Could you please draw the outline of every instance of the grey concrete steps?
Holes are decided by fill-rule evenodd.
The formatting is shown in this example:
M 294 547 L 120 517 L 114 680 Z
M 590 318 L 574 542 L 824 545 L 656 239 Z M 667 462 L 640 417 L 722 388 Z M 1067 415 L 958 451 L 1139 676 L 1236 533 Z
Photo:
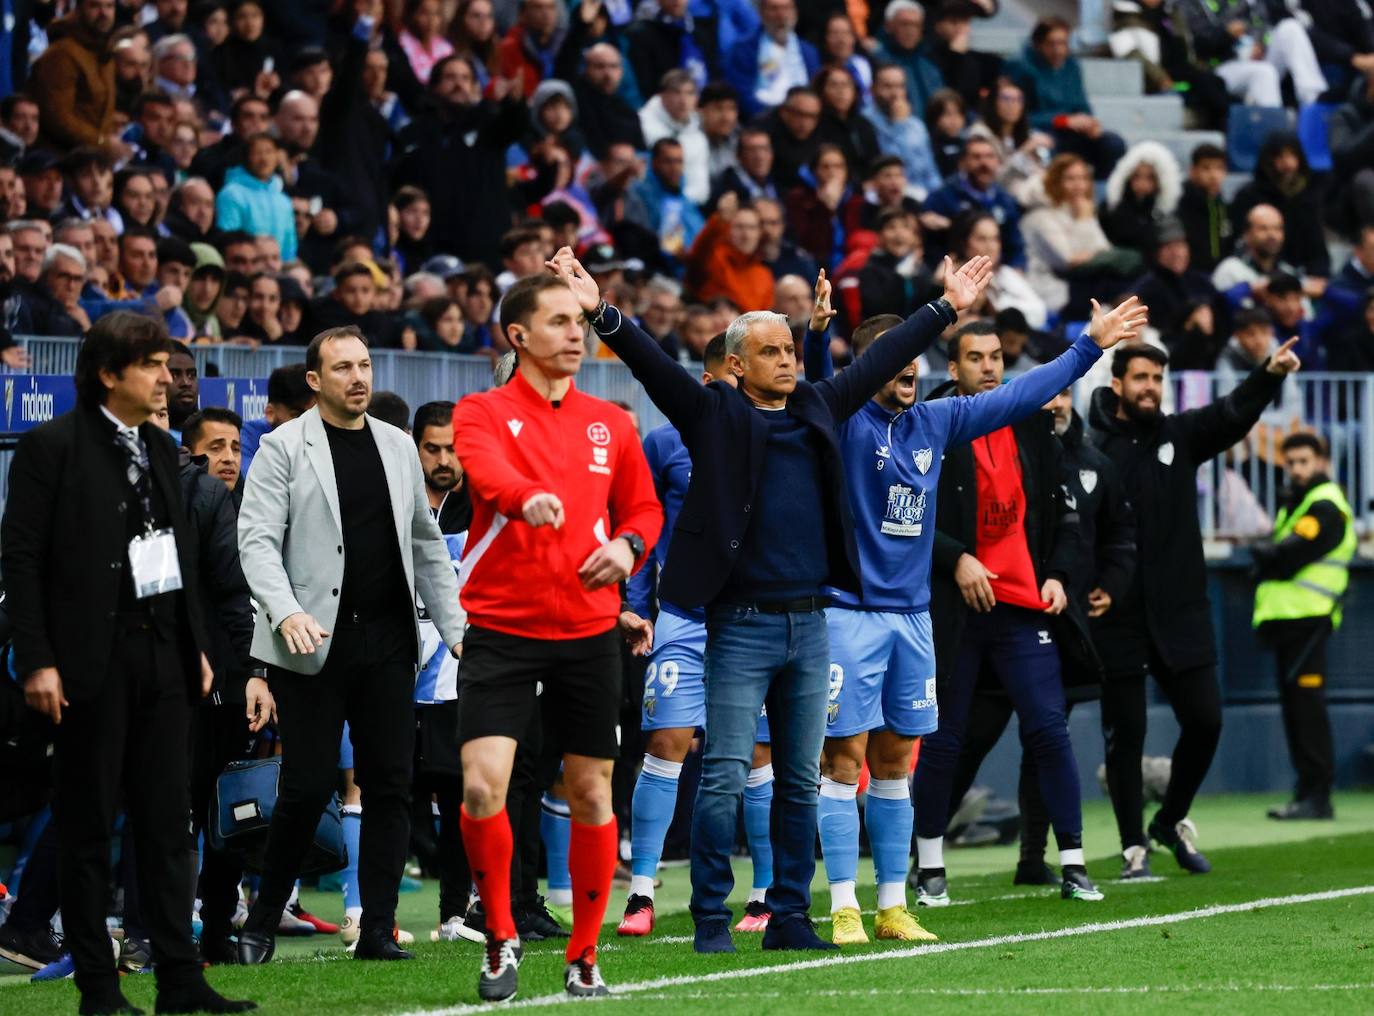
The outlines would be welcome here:
M 1179 130 L 1167 131 L 1150 128 L 1131 127 L 1117 130 L 1129 146 L 1139 142 L 1148 140 L 1160 143 L 1170 150 L 1178 162 L 1181 169 L 1186 170 L 1190 163 L 1192 151 L 1200 144 L 1209 143 L 1225 147 L 1225 137 L 1221 132 L 1196 130 L 1190 131 Z
M 1164 131 L 1178 131 L 1184 129 L 1184 106 L 1180 96 L 1172 94 L 1130 97 L 1112 96 L 1095 96 L 1090 99 L 1095 114 L 1107 129 L 1118 132 L 1129 129 L 1146 129 Z
M 1100 58 L 1083 58 L 1081 62 L 1085 88 L 1091 100 L 1095 101 L 1098 97 L 1130 96 L 1142 96 L 1144 92 L 1143 67 L 1134 61 L 1122 61 Z

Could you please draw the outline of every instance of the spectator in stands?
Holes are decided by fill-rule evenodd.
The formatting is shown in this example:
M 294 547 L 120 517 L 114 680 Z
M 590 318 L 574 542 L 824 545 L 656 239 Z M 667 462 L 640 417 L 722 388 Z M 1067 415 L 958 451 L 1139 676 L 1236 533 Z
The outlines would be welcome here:
M 1176 370 L 1211 370 L 1227 332 L 1229 311 L 1225 301 L 1214 287 L 1208 274 L 1192 266 L 1191 249 L 1182 223 L 1172 218 L 1161 222 L 1151 233 L 1152 260 L 1149 270 L 1130 288 L 1149 309 L 1151 326 L 1158 332 Z
M 216 226 L 224 231 L 243 230 L 251 233 L 272 235 L 279 242 L 284 258 L 294 259 L 298 250 L 294 216 L 290 201 L 285 195 L 282 182 L 276 171 L 280 161 L 281 151 L 277 138 L 264 132 L 248 140 L 243 165 L 231 167 L 226 175 L 225 184 L 216 197 Z
M 196 257 L 196 263 L 184 296 L 183 307 L 191 321 L 193 337 L 218 342 L 224 338 L 216 312 L 226 275 L 222 257 L 214 247 L 203 243 L 193 243 L 191 247 Z
M 42 273 L 44 261 L 50 242 L 47 231 L 42 227 L 46 224 L 36 220 L 19 220 L 7 224 L 6 229 L 12 239 L 15 280 L 36 285 Z
M 739 40 L 724 55 L 724 74 L 735 89 L 747 114 L 752 115 L 762 110 L 783 105 L 793 89 L 806 85 L 819 69 L 820 61 L 815 47 L 796 33 L 798 15 L 795 0 L 760 0 L 757 24 L 750 33 Z
M 36 336 L 81 337 L 90 327 L 91 321 L 79 302 L 86 275 L 86 262 L 77 249 L 64 244 L 54 244 L 47 250 L 43 263 L 41 282 L 24 297 L 28 326 Z
M 1205 65 L 1194 60 L 1190 38 L 1185 26 L 1173 17 L 1173 5 L 1161 0 L 1138 0 L 1114 5 L 1109 51 L 1118 60 L 1135 60 L 1143 65 L 1147 92 L 1153 94 L 1181 91 L 1184 104 L 1200 121 L 1197 126 L 1225 130 L 1230 102 L 1226 84 Z
M 993 272 L 986 287 L 971 309 L 981 316 L 991 316 L 1009 310 L 1018 311 L 1031 329 L 1039 330 L 1046 327 L 1048 312 L 1044 301 L 1021 270 L 1005 263 L 1002 258 L 1002 232 L 994 215 L 981 209 L 972 208 L 957 215 L 948 232 L 949 251 L 961 263 L 979 255 L 989 258 Z M 1005 334 L 998 328 L 1003 337 L 1005 346 Z
M 1327 368 L 1334 371 L 1346 371 L 1366 373 L 1374 372 L 1374 289 L 1369 289 L 1360 301 L 1357 319 L 1329 344 Z
M 877 55 L 883 61 L 900 67 L 905 71 L 908 100 L 912 109 L 923 111 L 927 108 L 931 96 L 945 85 L 939 70 L 927 57 L 922 45 L 925 23 L 925 9 L 913 0 L 890 0 L 884 9 L 883 29 L 878 37 Z
M 1284 76 L 1291 76 L 1299 105 L 1314 103 L 1329 88 L 1307 32 L 1284 4 L 1278 4 L 1279 18 L 1270 18 L 1268 6 L 1245 0 L 1178 0 L 1175 6 L 1176 16 L 1186 21 L 1197 59 L 1212 64 L 1232 95 L 1250 105 L 1279 107 L 1283 105 L 1280 83 Z
M 1352 249 L 1350 258 L 1342 268 L 1331 278 L 1326 294 L 1328 301 L 1341 300 L 1354 307 L 1374 284 L 1374 225 L 1360 227 L 1357 242 Z
M 544 273 L 545 269 L 544 262 L 549 253 L 538 229 L 531 226 L 521 226 L 508 231 L 501 238 L 500 251 L 503 270 L 496 278 L 497 287 L 503 292 L 520 279 Z
M 379 290 L 387 281 L 375 264 L 368 262 L 349 262 L 334 272 L 334 287 L 329 295 L 317 298 L 311 302 L 308 317 L 308 331 L 315 334 L 330 328 L 353 326 L 366 335 L 372 348 L 393 348 L 400 345 L 401 329 L 391 316 L 375 308 Z
M 573 85 L 579 112 L 579 123 L 591 154 L 603 160 L 610 146 L 621 143 L 630 144 L 637 150 L 647 148 L 637 112 L 619 93 L 624 74 L 623 60 L 619 50 L 605 42 L 593 46 L 586 52 L 583 71 Z
M 59 159 L 53 152 L 43 149 L 30 149 L 16 165 L 17 172 L 23 183 L 26 202 L 26 215 L 48 219 L 59 211 L 63 200 L 63 178 Z
M 761 231 L 758 214 L 753 207 L 741 206 L 734 193 L 726 193 L 720 200 L 715 211 L 697 236 L 686 259 L 688 288 L 699 301 L 708 302 L 723 295 L 743 311 L 766 310 L 773 304 L 774 277 L 760 258 Z
M 384 49 L 369 49 L 366 55 L 362 78 L 363 91 L 369 103 L 391 132 L 399 132 L 410 120 L 409 112 L 397 93 L 387 89 L 387 79 L 391 60 Z
M 579 160 L 586 149 L 586 142 L 576 123 L 577 115 L 576 100 L 571 87 L 567 83 L 557 79 L 547 79 L 538 86 L 529 101 L 531 113 L 531 131 L 521 142 L 525 162 L 532 162 L 537 173 L 541 164 L 557 158 L 548 151 L 554 142 L 566 151 L 571 162 Z
M 249 278 L 249 293 L 247 313 L 238 330 L 240 336 L 252 339 L 256 343 L 267 345 L 284 345 L 286 331 L 281 321 L 281 287 L 277 277 L 264 271 Z
M 195 123 L 188 120 L 179 120 L 174 127 L 168 150 L 175 166 L 175 176 L 180 179 L 185 177 L 200 147 L 199 132 Z
M 152 48 L 152 55 L 155 88 L 175 99 L 193 99 L 197 97 L 198 57 L 195 45 L 189 35 L 174 33 L 157 38 Z
M 848 161 L 840 147 L 822 143 L 802 181 L 787 193 L 785 200 L 789 233 L 825 267 L 834 268 L 844 257 L 849 237 L 858 227 L 863 205 L 863 194 L 851 181 Z
M 1027 215 L 1022 226 L 1029 263 L 1028 277 L 1051 311 L 1062 312 L 1071 301 L 1070 273 L 1076 273 L 1079 280 L 1091 284 L 1097 267 L 1095 260 L 1112 248 L 1101 227 L 1094 207 L 1092 172 L 1087 163 L 1075 154 L 1055 156 L 1046 172 L 1044 184 L 1048 205 Z M 1080 311 L 1082 306 L 1074 306 L 1071 311 Z
M 878 242 L 857 274 L 861 311 L 850 324 L 850 333 L 860 321 L 878 314 L 895 314 L 905 319 L 930 300 L 936 288 L 925 266 L 919 227 L 915 216 L 903 209 L 887 209 L 879 214 L 877 225 Z
M 1179 167 L 1171 152 L 1159 143 L 1146 140 L 1131 147 L 1113 169 L 1108 181 L 1101 216 L 1104 232 L 1115 246 L 1134 248 L 1143 254 L 1149 251 L 1156 229 L 1163 220 L 1172 216 L 1180 200 L 1181 184 Z
M 270 109 L 266 100 L 248 92 L 235 99 L 230 114 L 230 133 L 219 141 L 202 149 L 192 162 L 191 173 L 207 180 L 211 187 L 217 189 L 222 186 L 227 169 L 242 162 L 246 140 L 267 130 L 272 122 Z
M 248 275 L 261 270 L 260 259 L 261 255 L 253 235 L 242 230 L 235 230 L 224 234 L 220 241 L 220 248 L 223 253 L 227 270 Z M 371 256 L 370 247 L 364 244 L 365 252 L 362 256 Z
M 188 177 L 173 188 L 169 209 L 163 223 L 170 233 L 188 242 L 214 243 L 221 235 L 215 223 L 215 193 L 204 179 L 197 177 Z
M 651 147 L 661 138 L 671 138 L 681 145 L 685 162 L 683 193 L 697 205 L 705 204 L 710 195 L 709 143 L 699 124 L 697 112 L 698 87 L 689 70 L 673 69 L 665 73 L 659 83 L 659 91 L 640 110 L 639 117 L 645 142 Z
M 689 199 L 684 192 L 685 162 L 682 145 L 674 139 L 662 138 L 652 146 L 650 167 L 643 180 L 633 186 L 647 212 L 647 220 L 642 224 L 657 235 L 660 248 L 669 258 L 678 259 L 684 257 L 704 224 L 704 220 L 696 204 Z
M 1286 339 L 1297 337 L 1299 341 L 1293 350 L 1316 369 L 1325 369 L 1327 350 L 1312 314 L 1311 303 L 1305 298 L 1303 282 L 1297 277 L 1284 273 L 1277 273 L 1269 279 L 1269 283 L 1256 297 L 1256 304 L 1268 313 L 1276 332 Z
M 40 132 L 40 113 L 38 104 L 32 97 L 17 92 L 0 99 L 0 159 L 11 162 L 23 155 L 26 150 L 37 143 Z
M 703 360 L 707 346 L 717 332 L 714 312 L 702 305 L 694 304 L 687 307 L 684 314 L 681 330 L 683 356 L 689 363 L 698 363 Z
M 772 141 L 768 132 L 757 126 L 747 126 L 739 132 L 736 154 L 736 164 L 726 169 L 716 182 L 713 197 L 713 202 L 725 193 L 734 193 L 743 204 L 761 198 L 779 198 L 779 191 L 773 177 L 773 166 L 774 158 Z
M 1222 397 L 1235 389 L 1247 376 L 1264 363 L 1278 348 L 1279 342 L 1275 335 L 1276 321 L 1262 309 L 1244 309 L 1235 316 L 1234 333 L 1219 356 L 1215 367 L 1217 396 Z M 1260 418 L 1261 422 L 1286 427 L 1301 423 L 1304 416 L 1304 402 L 1301 387 L 1285 380 Z M 1301 290 L 1295 279 L 1293 285 L 1300 304 Z
M 84 220 L 100 217 L 109 220 L 117 231 L 123 228 L 122 218 L 113 206 L 113 170 L 108 156 L 96 147 L 80 147 L 69 153 L 63 164 L 66 175 L 65 198 L 57 213 L 56 218 L 73 217 Z
M 1043 175 L 1054 150 L 1054 139 L 1049 133 L 1031 128 L 1024 90 L 1014 81 L 1006 76 L 998 78 L 982 104 L 980 120 L 969 128 L 969 137 L 984 137 L 991 141 L 997 150 L 1001 168 L 997 182 L 1014 197 L 1023 208 L 1028 208 L 1043 201 Z
M 1247 214 L 1239 248 L 1217 266 L 1212 275 L 1213 284 L 1225 297 L 1232 308 L 1251 305 L 1253 298 L 1258 297 L 1267 286 L 1269 278 L 1278 273 L 1296 275 L 1299 271 L 1282 259 L 1286 223 L 1281 213 L 1271 205 L 1259 204 L 1252 207 Z
M 996 147 L 985 137 L 970 137 L 965 141 L 958 165 L 958 173 L 926 198 L 922 220 L 928 242 L 935 251 L 948 247 L 946 233 L 952 220 L 962 212 L 974 208 L 986 211 L 996 219 L 1002 231 L 1002 255 L 1006 263 L 1018 268 L 1025 264 L 1025 250 L 1022 237 L 1021 212 L 1016 200 L 997 183 L 1001 167 Z
M 828 65 L 819 71 L 812 86 L 822 99 L 822 115 L 816 133 L 821 142 L 839 147 L 849 161 L 851 176 L 858 178 L 881 152 L 874 125 L 860 113 L 860 92 L 851 72 L 841 65 Z
M 325 160 L 311 155 L 319 136 L 320 125 L 319 104 L 310 94 L 294 89 L 282 96 L 275 121 L 276 131 L 282 147 L 281 174 L 284 186 L 291 195 L 319 200 L 319 210 L 312 215 L 311 228 L 318 236 L 331 237 L 342 226 L 346 229 L 356 228 L 357 224 L 344 182 Z
M 884 155 L 875 160 L 868 169 L 864 192 L 865 199 L 859 217 L 860 228 L 867 230 L 876 230 L 878 218 L 883 211 L 888 209 L 903 210 L 919 217 L 922 203 L 911 195 L 904 164 L 898 156 Z
M 447 296 L 438 296 L 424 301 L 417 308 L 406 315 L 405 324 L 415 331 L 418 349 L 431 351 L 464 353 L 471 351 L 466 341 L 467 337 L 461 306 L 457 301 Z
M 138 26 L 126 25 L 115 30 L 110 36 L 110 50 L 114 58 L 115 96 L 115 123 L 117 128 L 128 121 L 132 116 L 133 103 L 148 86 L 151 69 L 151 57 L 147 35 Z
M 93 269 L 99 270 L 95 263 L 96 249 L 94 234 L 89 223 L 73 217 L 59 221 L 53 230 L 53 242 L 69 245 L 75 248 L 81 253 L 86 264 L 86 286 L 83 292 L 83 297 L 89 293 L 94 295 L 95 289 L 91 283 Z
M 1076 154 L 1088 161 L 1093 168 L 1097 179 L 1106 179 L 1112 168 L 1125 151 L 1125 144 L 1118 135 L 1105 130 L 1093 113 L 1084 88 L 1081 67 L 1069 50 L 1070 25 L 1062 19 L 1049 16 L 1038 21 L 1020 59 L 1007 65 L 1007 74 L 1021 85 L 1030 103 L 1030 119 L 1034 128 L 1054 133 L 1057 152 Z
M 211 52 L 210 60 L 217 82 L 231 93 L 244 89 L 266 97 L 282 85 L 281 73 L 285 70 L 284 54 L 278 43 L 264 32 L 264 13 L 260 0 L 236 0 L 231 6 L 228 37 Z
M 469 337 L 475 351 L 494 350 L 498 354 L 509 348 L 494 317 L 496 302 L 496 284 L 490 271 L 483 266 L 475 266 L 464 274 L 465 283 L 460 300 Z
M 1002 59 L 994 54 L 971 49 L 971 20 L 979 14 L 979 8 L 970 0 L 941 0 L 931 16 L 931 36 L 925 47 L 927 56 L 940 72 L 944 85 L 959 93 L 969 109 L 976 109 L 987 91 L 993 86 L 1001 69 Z
M 818 269 L 815 258 L 807 251 L 803 250 L 786 238 L 786 220 L 782 203 L 772 198 L 759 198 L 752 203 L 758 214 L 761 232 L 760 257 L 776 280 L 788 275 L 799 275 L 804 278 L 814 278 Z
M 674 70 L 684 71 L 699 89 L 704 87 L 717 63 L 717 43 L 714 18 L 695 19 L 688 13 L 688 0 L 659 0 L 656 13 L 645 12 L 629 26 L 625 33 L 627 48 L 636 79 L 642 87 L 663 80 L 665 74 Z
M 438 0 L 407 0 L 403 14 L 404 26 L 398 34 L 397 40 L 408 61 L 411 70 L 420 84 L 427 85 L 431 73 L 436 63 L 454 52 L 453 44 L 443 37 L 444 26 L 441 6 Z
M 26 198 L 22 182 L 13 166 L 0 162 L 0 218 L 9 221 L 21 218 L 26 214 Z
M 942 88 L 933 93 L 925 108 L 925 121 L 930 137 L 937 167 L 942 177 L 952 176 L 956 171 L 959 158 L 962 153 L 969 126 L 968 110 L 962 97 L 951 89 Z
M 499 69 L 498 39 L 496 33 L 496 23 L 491 0 L 460 0 L 449 30 L 449 39 L 454 46 L 453 55 L 466 57 L 473 66 L 482 87 L 486 87 Z
M 1310 279 L 1326 279 L 1330 274 L 1330 259 L 1325 240 L 1322 192 L 1296 134 L 1280 130 L 1269 135 L 1261 147 L 1254 178 L 1235 195 L 1231 207 L 1233 226 L 1237 227 L 1244 223 L 1249 210 L 1260 204 L 1270 205 L 1280 211 L 1285 225 L 1285 238 L 1281 256 L 1283 260 L 1298 267 Z
M 80 0 L 71 14 L 53 23 L 49 28 L 50 45 L 35 62 L 32 71 L 30 89 L 40 107 L 41 136 L 45 142 L 63 150 L 82 145 L 117 145 L 114 126 L 115 102 L 114 62 L 108 43 L 115 24 L 115 6 L 112 0 Z
M 914 114 L 906 90 L 906 76 L 902 68 L 894 65 L 880 65 L 874 74 L 871 100 L 864 110 L 864 115 L 874 128 L 879 150 L 885 155 L 899 158 L 905 169 L 905 178 L 926 195 L 940 187 L 941 175 L 937 168 L 929 133 L 923 121 Z
M 131 148 L 133 161 L 154 168 L 170 179 L 175 177 L 177 166 L 168 151 L 176 124 L 174 101 L 167 93 L 155 90 L 140 92 L 131 109 L 133 122 L 121 133 L 121 140 Z
M 1344 232 L 1351 236 L 1355 228 L 1374 225 L 1374 69 L 1370 69 L 1351 90 L 1348 100 L 1333 112 L 1329 128 L 1329 141 L 1334 165 L 1335 189 L 1332 195 L 1338 199 L 1336 220 L 1344 225 Z
M 739 166 L 737 151 L 741 135 L 738 99 L 730 85 L 721 82 L 706 84 L 702 90 L 698 102 L 698 118 L 701 129 L 706 138 L 709 152 L 707 163 L 708 175 L 714 189 L 723 175 Z
M 157 245 L 157 288 L 154 295 L 161 294 L 160 304 L 165 304 L 164 317 L 170 336 L 177 339 L 188 340 L 194 337 L 194 328 L 189 316 L 183 308 L 184 296 L 197 262 L 196 256 L 190 245 L 173 236 L 159 241 Z
M 773 179 L 784 192 L 799 183 L 801 171 L 812 163 L 821 140 L 818 132 L 822 111 L 822 103 L 819 95 L 810 86 L 798 86 L 790 90 L 781 105 L 762 116 L 757 123 L 770 135 L 773 153 Z
M 861 105 L 867 104 L 871 97 L 875 73 L 872 61 L 861 51 L 854 24 L 848 13 L 836 11 L 826 16 L 820 37 L 818 56 L 822 65 L 838 65 L 849 71 L 858 88 Z
M 398 260 L 403 271 L 414 271 L 426 261 L 434 252 L 431 234 L 432 212 L 428 196 L 420 188 L 406 186 L 398 189 L 392 199 L 392 207 L 397 211 L 398 233 L 391 251 Z
M 249 276 L 231 270 L 226 273 L 223 289 L 216 307 L 216 314 L 224 340 L 234 342 L 251 342 L 240 331 L 246 317 L 250 298 L 250 288 Z
M 652 337 L 669 356 L 680 361 L 683 357 L 682 340 L 677 330 L 683 315 L 682 286 L 674 280 L 658 274 L 649 279 L 643 288 L 638 322 L 641 328 Z
M 490 88 L 491 99 L 482 99 L 470 61 L 454 55 L 436 65 L 428 91 L 436 108 L 417 117 L 403 133 L 399 142 L 402 150 L 394 182 L 417 186 L 431 197 L 435 234 L 445 238 L 446 251 L 466 260 L 496 263 L 496 240 L 509 228 L 511 217 L 510 193 L 506 185 L 504 151 L 527 132 L 529 124 L 528 110 L 508 79 L 497 79 Z M 537 6 L 549 0 L 528 0 Z
M 1233 233 L 1229 207 L 1222 195 L 1222 187 L 1227 171 L 1226 155 L 1222 149 L 1212 144 L 1202 144 L 1193 150 L 1188 178 L 1184 184 L 1177 211 L 1186 231 L 1193 268 L 1210 273 L 1231 250 Z
M 523 85 L 523 94 L 531 96 L 540 81 L 553 76 L 555 59 L 562 41 L 563 31 L 559 25 L 560 6 L 556 0 L 520 0 L 517 22 L 501 41 L 498 47 L 498 59 L 501 76 L 508 79 L 519 78 Z

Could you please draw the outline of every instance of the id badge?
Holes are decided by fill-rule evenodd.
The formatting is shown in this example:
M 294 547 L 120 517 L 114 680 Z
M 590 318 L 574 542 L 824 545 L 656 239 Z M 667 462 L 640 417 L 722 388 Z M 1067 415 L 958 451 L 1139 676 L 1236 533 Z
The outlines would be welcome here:
M 135 538 L 129 542 L 129 555 L 133 585 L 136 597 L 141 599 L 182 589 L 182 579 L 176 542 L 172 529 L 162 529 Z

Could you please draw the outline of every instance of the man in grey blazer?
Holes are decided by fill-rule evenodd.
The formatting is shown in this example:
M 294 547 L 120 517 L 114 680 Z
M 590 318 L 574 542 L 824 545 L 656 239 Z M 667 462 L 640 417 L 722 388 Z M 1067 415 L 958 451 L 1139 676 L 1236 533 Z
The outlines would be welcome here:
M 317 406 L 264 436 L 248 481 L 239 520 L 240 559 L 258 607 L 251 655 L 267 665 L 269 685 L 275 697 L 284 752 L 280 792 L 270 827 L 261 890 L 238 941 L 240 963 L 265 963 L 273 956 L 275 931 L 320 816 L 336 786 L 338 749 L 345 720 L 349 721 L 364 806 L 358 874 L 363 908 L 356 958 L 410 959 L 393 939 L 395 909 L 408 843 L 414 727 L 413 692 L 420 647 L 415 607 L 417 591 L 447 645 L 460 647 L 465 620 L 447 547 L 430 513 L 415 444 L 403 431 L 365 415 L 371 394 L 371 361 L 360 331 L 346 326 L 319 333 L 306 350 L 307 381 L 317 394 Z

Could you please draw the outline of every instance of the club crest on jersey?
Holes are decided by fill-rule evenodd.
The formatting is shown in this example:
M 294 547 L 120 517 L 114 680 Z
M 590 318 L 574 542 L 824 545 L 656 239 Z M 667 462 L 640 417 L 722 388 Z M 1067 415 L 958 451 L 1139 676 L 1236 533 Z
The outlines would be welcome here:
M 928 447 L 913 451 L 913 457 L 917 468 L 922 475 L 926 474 L 933 462 L 933 450 Z
M 888 487 L 885 515 L 881 527 L 881 532 L 888 535 L 909 536 L 920 536 L 923 528 L 922 524 L 927 502 L 927 494 L 925 490 L 914 491 L 912 487 L 898 483 Z
M 1085 493 L 1091 494 L 1094 490 L 1097 484 L 1098 476 L 1097 471 L 1092 469 L 1081 469 L 1079 472 L 1080 483 Z
M 1174 459 L 1174 444 L 1170 441 L 1160 445 L 1157 452 L 1158 461 L 1166 466 L 1171 465 Z

